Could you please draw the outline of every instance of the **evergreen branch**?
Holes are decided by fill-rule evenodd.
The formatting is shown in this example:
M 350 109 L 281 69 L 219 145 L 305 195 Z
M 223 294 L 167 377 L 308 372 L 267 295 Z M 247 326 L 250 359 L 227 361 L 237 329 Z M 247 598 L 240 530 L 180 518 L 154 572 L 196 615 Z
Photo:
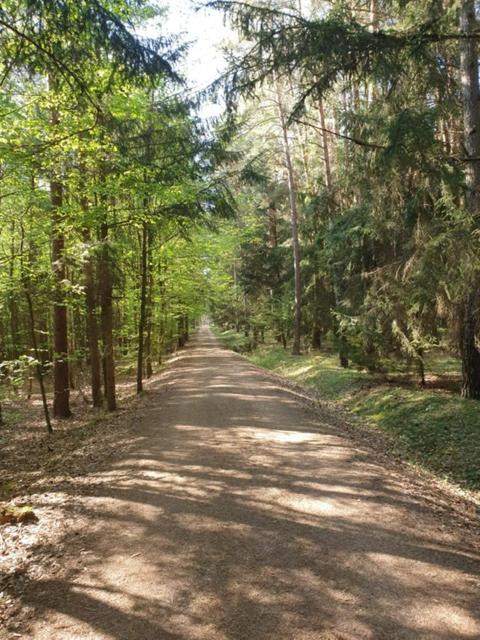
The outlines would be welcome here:
M 348 135 L 339 133 L 329 129 L 321 127 L 310 122 L 294 118 L 293 121 L 297 123 L 312 127 L 317 130 L 330 134 L 336 137 L 350 141 L 358 145 L 371 148 L 384 150 L 389 147 L 375 143 L 371 143 Z
M 30 44 L 49 60 L 53 63 L 72 90 L 75 90 L 75 83 L 82 92 L 95 109 L 99 109 L 98 103 L 90 93 L 86 85 L 76 72 L 63 62 L 59 60 L 55 55 L 41 44 L 27 34 L 5 21 L 0 16 L 0 25 L 9 30 L 19 38 Z M 76 83 L 71 82 L 72 77 Z
M 244 13 L 254 11 L 257 16 L 270 17 L 274 16 L 276 17 L 293 19 L 299 22 L 307 23 L 309 21 L 304 18 L 300 12 L 296 13 L 292 13 L 283 9 L 278 9 L 274 7 L 270 7 L 250 4 L 239 0 L 209 0 L 204 4 L 199 6 L 199 8 L 210 8 L 222 10 L 226 13 L 232 13 L 232 10 Z

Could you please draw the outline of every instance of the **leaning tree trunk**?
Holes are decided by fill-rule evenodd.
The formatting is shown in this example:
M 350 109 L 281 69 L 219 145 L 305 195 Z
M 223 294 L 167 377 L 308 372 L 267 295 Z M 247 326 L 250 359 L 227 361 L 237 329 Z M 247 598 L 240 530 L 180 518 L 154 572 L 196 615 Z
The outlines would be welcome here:
M 298 226 L 297 194 L 293 166 L 291 157 L 286 116 L 279 85 L 277 81 L 277 93 L 278 105 L 283 142 L 286 170 L 287 168 L 292 240 L 294 264 L 294 290 L 295 294 L 294 317 L 294 323 L 292 355 L 300 355 L 301 325 L 302 290 L 301 273 L 301 259 Z
M 480 212 L 480 123 L 478 46 L 474 38 L 466 37 L 461 42 L 461 52 L 460 61 L 462 84 L 464 127 L 464 145 L 466 157 L 465 173 L 466 185 L 465 205 L 478 227 Z M 480 281 L 480 271 L 474 276 L 470 291 L 467 295 L 463 305 L 462 322 L 460 337 L 460 347 L 462 359 L 463 380 L 462 395 L 467 398 L 480 399 L 480 355 L 477 345 L 477 338 L 480 316 L 480 297 L 479 293 Z M 467 36 L 477 31 L 475 0 L 463 0 L 460 9 L 460 31 Z
M 50 198 L 52 210 L 52 266 L 54 281 L 53 325 L 54 367 L 54 393 L 53 412 L 55 417 L 62 418 L 69 418 L 71 414 L 69 399 L 70 392 L 69 387 L 68 340 L 67 310 L 64 286 L 66 276 L 65 261 L 65 239 L 63 228 L 64 217 L 62 212 L 63 200 L 63 186 L 58 176 L 54 174 L 51 178 L 50 185 Z M 59 115 L 57 110 L 53 107 L 51 117 L 51 124 L 56 127 L 59 123 Z

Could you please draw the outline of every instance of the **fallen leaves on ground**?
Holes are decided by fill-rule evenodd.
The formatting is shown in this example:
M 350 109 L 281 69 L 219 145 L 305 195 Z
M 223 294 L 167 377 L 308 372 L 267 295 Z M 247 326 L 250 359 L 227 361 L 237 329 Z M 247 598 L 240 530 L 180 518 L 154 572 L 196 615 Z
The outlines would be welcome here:
M 1 429 L 0 508 L 0 639 L 19 637 L 23 626 L 34 614 L 33 609 L 21 602 L 25 584 L 44 579 L 61 572 L 66 549 L 60 541 L 66 538 L 67 531 L 81 542 L 81 520 L 76 513 L 76 502 L 83 489 L 82 479 L 87 477 L 126 448 L 135 440 L 134 426 L 137 419 L 139 402 L 135 395 L 134 383 L 128 381 L 119 386 L 121 409 L 113 414 L 93 410 L 79 397 L 72 402 L 74 417 L 69 420 L 55 422 L 53 434 L 47 435 L 42 422 L 41 405 L 34 395 L 31 402 L 19 402 L 14 408 L 14 419 Z M 154 385 L 162 374 L 151 379 L 146 386 Z M 148 396 L 141 401 L 148 401 Z

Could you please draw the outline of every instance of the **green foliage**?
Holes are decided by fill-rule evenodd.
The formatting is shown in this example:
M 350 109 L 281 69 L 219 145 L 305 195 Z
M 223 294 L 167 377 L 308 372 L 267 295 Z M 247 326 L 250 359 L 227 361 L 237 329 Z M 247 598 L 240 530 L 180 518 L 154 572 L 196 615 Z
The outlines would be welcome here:
M 225 330 L 225 331 L 214 329 L 214 333 L 224 347 L 233 351 L 240 353 L 250 352 L 252 347 L 250 338 L 243 333 L 238 333 L 234 330 Z
M 361 370 L 341 368 L 338 363 L 338 358 L 332 353 L 320 353 L 316 352 L 298 357 L 279 347 L 267 347 L 257 349 L 249 358 L 254 364 L 272 371 L 289 379 L 299 384 L 314 387 L 322 399 L 330 401 L 336 401 L 352 394 L 369 380 L 368 374 Z
M 37 365 L 37 361 L 29 355 L 23 355 L 16 359 L 0 362 L 0 399 L 8 398 L 10 394 L 15 396 L 21 391 L 26 379 L 33 377 L 34 370 Z
M 219 162 L 226 162 L 227 127 L 208 127 L 199 119 L 192 102 L 177 92 L 180 80 L 173 66 L 185 48 L 169 38 L 146 41 L 134 35 L 142 20 L 158 13 L 156 8 L 143 0 L 70 1 L 8 0 L 0 8 L 0 73 L 3 91 L 0 100 L 0 310 L 0 360 L 8 361 L 9 386 L 4 378 L 1 389 L 17 387 L 31 374 L 32 364 L 23 368 L 17 365 L 37 352 L 41 367 L 36 368 L 40 378 L 49 372 L 48 364 L 67 362 L 71 371 L 62 388 L 87 378 L 84 372 L 107 353 L 111 333 L 114 356 L 122 365 L 139 353 L 140 376 L 151 375 L 154 362 L 185 342 L 191 323 L 205 311 L 210 296 L 205 230 L 214 228 L 219 220 L 234 216 L 235 201 Z M 66 310 L 66 329 L 51 321 L 52 311 Z M 54 331 L 68 346 L 68 353 L 55 353 Z M 105 329 L 106 315 L 111 326 Z
M 301 269 L 305 344 L 316 344 L 331 331 L 342 359 L 377 372 L 415 363 L 421 378 L 427 352 L 440 344 L 456 349 L 458 314 L 480 268 L 477 223 L 464 208 L 464 166 L 461 162 L 461 100 L 458 76 L 454 71 L 463 35 L 458 32 L 457 10 L 430 2 L 378 4 L 336 1 L 327 6 L 317 2 L 302 10 L 294 3 L 282 0 L 254 3 L 217 0 L 207 3 L 225 12 L 242 41 L 232 52 L 232 67 L 225 85 L 228 105 L 240 107 L 239 123 L 250 123 L 240 142 L 252 161 L 260 159 L 264 180 L 240 186 L 245 197 L 238 200 L 242 219 L 237 248 L 237 283 L 244 306 L 244 325 L 263 323 L 285 342 L 291 337 L 293 283 L 285 167 L 279 127 L 279 99 L 290 116 L 288 135 L 298 194 L 302 260 Z M 276 210 L 276 242 L 272 243 L 268 211 Z
M 233 103 L 239 95 L 251 96 L 259 85 L 269 80 L 276 74 L 296 75 L 302 90 L 293 110 L 294 115 L 304 112 L 308 98 L 323 94 L 341 80 L 360 82 L 372 77 L 385 84 L 403 75 L 411 60 L 429 67 L 431 79 L 437 81 L 445 75 L 445 68 L 436 52 L 436 44 L 451 39 L 453 12 L 447 11 L 433 20 L 430 15 L 417 16 L 417 20 L 399 18 L 399 13 L 382 27 L 374 30 L 357 18 L 347 4 L 335 2 L 329 11 L 320 11 L 321 17 L 306 17 L 298 12 L 283 8 L 283 3 L 254 4 L 238 2 L 234 0 L 209 0 L 206 5 L 224 11 L 243 38 L 251 43 L 247 54 L 237 57 L 226 86 L 227 99 Z
M 132 33 L 132 21 L 147 4 L 142 0 L 110 0 L 103 2 L 99 0 L 61 0 L 53 3 L 48 0 L 6 0 L 0 9 L 1 40 L 6 68 L 21 65 L 38 73 L 45 73 L 61 77 L 73 88 L 94 100 L 94 93 L 89 87 L 87 69 L 96 69 L 99 59 L 110 57 L 112 64 L 110 74 L 118 72 L 122 75 L 137 80 L 165 75 L 176 78 L 170 62 L 177 58 L 176 51 L 166 49 L 172 44 L 161 39 L 142 42 Z

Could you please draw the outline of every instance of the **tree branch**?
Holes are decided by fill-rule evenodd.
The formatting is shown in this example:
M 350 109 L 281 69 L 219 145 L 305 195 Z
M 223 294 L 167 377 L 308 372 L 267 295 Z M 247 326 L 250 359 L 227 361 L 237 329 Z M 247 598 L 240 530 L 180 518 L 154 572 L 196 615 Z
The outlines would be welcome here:
M 387 149 L 387 146 L 374 143 L 370 143 L 366 141 L 343 134 L 321 127 L 310 122 L 305 121 L 295 118 L 293 121 L 306 126 L 309 126 L 317 130 L 333 135 L 333 136 L 348 140 L 360 146 L 376 149 Z

